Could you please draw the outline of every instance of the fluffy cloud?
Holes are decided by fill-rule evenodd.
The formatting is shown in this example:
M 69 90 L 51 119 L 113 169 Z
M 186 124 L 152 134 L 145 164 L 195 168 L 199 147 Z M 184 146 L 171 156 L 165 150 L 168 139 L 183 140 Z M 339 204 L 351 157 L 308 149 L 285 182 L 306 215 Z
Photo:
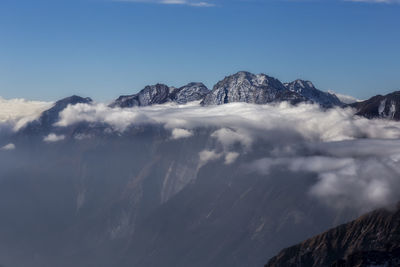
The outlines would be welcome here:
M 207 163 L 207 162 L 216 160 L 222 157 L 222 153 L 217 153 L 216 151 L 212 150 L 204 150 L 199 153 L 199 168 Z
M 104 123 L 109 125 L 116 131 L 123 132 L 132 125 L 159 124 L 168 129 L 185 129 L 189 131 L 198 127 L 213 127 L 219 129 L 214 132 L 213 137 L 217 138 L 225 147 L 237 142 L 249 147 L 255 138 L 271 138 L 274 133 L 278 132 L 277 138 L 283 138 L 286 134 L 296 134 L 309 141 L 333 141 L 350 140 L 360 138 L 378 138 L 389 139 L 400 138 L 400 123 L 386 120 L 370 120 L 360 117 L 354 116 L 355 111 L 349 108 L 345 109 L 338 108 L 323 111 L 317 105 L 303 104 L 296 106 L 285 103 L 266 105 L 257 105 L 242 103 L 235 103 L 217 106 L 203 107 L 196 103 L 185 105 L 179 105 L 169 104 L 146 107 L 121 109 L 122 108 L 110 108 L 103 104 L 92 105 L 86 104 L 79 104 L 67 107 L 60 115 L 61 119 L 55 125 L 60 126 L 65 126 L 84 121 L 92 123 Z
M 347 141 L 307 144 L 307 149 L 302 149 L 295 152 L 289 158 L 285 155 L 263 158 L 255 161 L 247 166 L 249 170 L 256 171 L 267 176 L 275 169 L 286 169 L 293 173 L 302 172 L 314 173 L 318 179 L 315 184 L 311 186 L 309 194 L 336 208 L 349 207 L 364 211 L 391 204 L 399 200 L 400 180 L 400 140 L 353 140 Z M 303 156 L 305 150 L 309 156 Z
M 228 152 L 225 156 L 225 162 L 223 162 L 227 165 L 233 164 L 239 156 L 240 154 L 236 152 Z
M 0 150 L 8 151 L 9 150 L 13 150 L 15 149 L 15 145 L 12 143 L 5 145 L 2 147 L 0 147 Z
M 310 195 L 328 204 L 337 207 L 349 206 L 364 210 L 388 204 L 393 201 L 400 199 L 400 171 L 398 166 L 400 161 L 400 122 L 385 120 L 370 120 L 354 115 L 356 111 L 350 108 L 322 110 L 317 105 L 305 104 L 294 106 L 287 103 L 260 105 L 241 103 L 234 103 L 217 106 L 201 107 L 198 102 L 184 105 L 170 104 L 129 108 L 111 108 L 103 104 L 80 104 L 69 106 L 60 113 L 60 120 L 55 124 L 62 127 L 81 122 L 87 122 L 93 125 L 107 125 L 113 131 L 123 133 L 132 126 L 149 125 L 157 125 L 171 131 L 171 140 L 192 136 L 198 128 L 209 129 L 210 137 L 218 142 L 217 146 L 212 142 L 199 153 L 199 168 L 211 161 L 221 160 L 226 165 L 238 162 L 239 153 L 243 153 L 240 163 L 260 158 L 249 164 L 251 169 L 268 177 L 275 168 L 286 170 L 288 175 L 300 172 L 310 173 L 317 178 L 309 190 Z M 53 134 L 44 138 L 48 142 L 61 141 L 65 137 Z
M 53 104 L 52 102 L 30 101 L 23 99 L 13 99 L 7 100 L 0 97 L 0 125 L 3 124 L 13 125 L 14 130 L 17 130 L 24 126 L 25 124 L 38 118 L 43 111 L 51 107 Z
M 183 138 L 187 138 L 193 135 L 193 133 L 185 129 L 182 129 L 176 128 L 172 130 L 172 134 L 171 138 L 174 140 L 180 139 Z
M 63 135 L 57 135 L 53 133 L 50 133 L 50 134 L 44 137 L 43 140 L 44 141 L 49 143 L 61 141 L 65 139 L 65 136 Z

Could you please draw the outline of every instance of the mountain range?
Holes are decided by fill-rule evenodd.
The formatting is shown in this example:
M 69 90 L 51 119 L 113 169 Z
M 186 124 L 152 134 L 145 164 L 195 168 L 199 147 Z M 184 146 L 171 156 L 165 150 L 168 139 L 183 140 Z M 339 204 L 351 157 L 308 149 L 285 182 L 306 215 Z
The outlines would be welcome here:
M 356 115 L 365 117 L 370 119 L 377 118 L 396 120 L 400 120 L 400 99 L 400 91 L 383 96 L 379 95 L 364 101 L 361 101 L 350 104 L 343 104 L 335 94 L 319 90 L 310 81 L 298 80 L 288 83 L 281 83 L 278 79 L 262 74 L 254 74 L 243 71 L 226 77 L 215 85 L 211 91 L 202 83 L 190 83 L 179 88 L 172 87 L 162 84 L 147 86 L 136 94 L 121 96 L 108 105 L 113 108 L 117 107 L 122 108 L 139 107 L 169 103 L 184 104 L 194 101 L 200 101 L 203 106 L 217 105 L 241 102 L 255 104 L 277 103 L 287 101 L 292 104 L 307 103 L 314 103 L 319 105 L 323 108 L 331 108 L 338 107 L 345 108 L 350 107 L 356 109 Z M 58 115 L 66 106 L 81 103 L 92 103 L 91 99 L 78 96 L 73 96 L 57 101 L 53 107 L 42 114 L 39 119 L 34 121 L 25 127 L 25 131 L 32 133 L 41 129 L 49 130 L 58 119 Z
M 221 80 L 210 91 L 203 83 L 193 83 L 177 88 L 159 84 L 147 86 L 136 94 L 121 96 L 109 104 L 96 103 L 90 98 L 74 96 L 59 100 L 21 128 L 1 133 L 9 124 L 0 125 L 0 263 L 7 267 L 65 267 L 69 266 L 96 267 L 139 267 L 262 266 L 283 249 L 332 228 L 355 219 L 362 213 L 398 200 L 400 170 L 397 166 L 400 153 L 398 118 L 398 92 L 347 105 L 341 102 L 336 95 L 318 90 L 310 81 L 297 80 L 287 84 L 266 75 L 239 72 Z M 325 264 L 341 264 L 360 259 L 359 252 L 387 257 L 398 251 L 394 246 L 387 250 L 377 246 L 365 247 L 354 233 L 375 233 L 378 228 L 383 230 L 381 243 L 393 241 L 394 233 L 391 226 L 398 216 L 380 211 L 350 227 L 346 225 L 328 234 L 329 238 L 319 237 L 281 253 L 270 261 L 271 266 L 283 266 L 301 258 L 309 246 L 319 253 L 306 256 L 321 266 Z M 321 245 L 326 240 L 336 245 L 343 235 L 348 237 L 337 251 Z M 327 254 L 336 256 L 328 259 Z

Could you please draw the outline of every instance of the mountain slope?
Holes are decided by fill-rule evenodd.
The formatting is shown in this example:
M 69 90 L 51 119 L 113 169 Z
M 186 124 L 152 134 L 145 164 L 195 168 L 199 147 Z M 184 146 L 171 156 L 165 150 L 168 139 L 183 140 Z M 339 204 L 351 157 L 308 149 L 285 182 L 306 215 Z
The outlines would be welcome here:
M 36 120 L 29 123 L 21 130 L 22 133 L 27 134 L 33 134 L 44 133 L 50 129 L 53 125 L 55 123 L 59 120 L 59 116 L 60 112 L 64 110 L 68 105 L 73 105 L 81 103 L 85 104 L 92 103 L 92 98 L 85 98 L 78 96 L 74 95 L 69 97 L 62 99 L 56 102 L 53 107 L 43 112 L 40 117 Z
M 242 102 L 258 104 L 264 104 L 272 102 L 285 101 L 289 101 L 292 103 L 296 103 L 308 100 L 307 99 L 295 92 L 290 91 L 278 80 L 263 74 L 256 75 L 251 73 L 242 71 L 230 76 L 226 77 L 215 85 L 212 91 L 206 96 L 202 102 L 203 105 L 218 105 L 236 102 Z
M 380 95 L 375 96 L 365 101 L 354 103 L 349 106 L 353 107 L 357 109 L 357 115 L 363 116 L 370 119 L 375 118 L 380 118 L 396 120 L 400 120 L 400 90 L 395 92 L 391 93 L 384 96 Z
M 284 84 L 286 88 L 303 96 L 315 103 L 321 104 L 320 105 L 325 108 L 328 108 L 336 106 L 342 106 L 343 104 L 336 95 L 321 91 L 316 88 L 310 81 L 297 80 L 290 83 L 286 83 Z
M 340 226 L 305 241 L 295 246 L 285 249 L 269 261 L 266 267 L 278 267 L 303 266 L 312 267 L 335 266 L 400 266 L 400 211 L 398 206 L 397 211 L 393 212 L 386 210 L 377 210 L 361 217 L 349 223 Z
M 122 108 L 140 106 L 147 106 L 157 104 L 163 104 L 167 102 L 175 102 L 179 104 L 184 104 L 188 102 L 200 100 L 204 98 L 204 97 L 209 91 L 205 85 L 201 83 L 190 83 L 186 85 L 179 88 L 169 87 L 163 84 L 159 84 L 147 86 L 138 93 L 133 95 L 121 96 L 112 103 L 109 107 L 120 107 Z

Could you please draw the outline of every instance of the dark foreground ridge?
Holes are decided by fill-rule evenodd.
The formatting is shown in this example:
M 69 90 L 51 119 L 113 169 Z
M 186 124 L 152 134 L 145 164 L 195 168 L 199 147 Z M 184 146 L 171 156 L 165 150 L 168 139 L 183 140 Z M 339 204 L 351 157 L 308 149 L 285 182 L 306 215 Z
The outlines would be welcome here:
M 400 91 L 395 92 L 391 93 L 384 96 L 380 95 L 375 96 L 365 101 L 355 103 L 350 105 L 358 110 L 357 116 L 358 115 L 371 119 L 374 118 L 382 118 L 396 120 L 400 120 L 400 104 Z
M 283 250 L 276 256 L 271 259 L 264 267 L 292 267 L 296 266 L 319 267 L 323 267 L 330 266 L 334 267 L 367 266 L 400 266 L 400 211 L 398 206 L 396 211 L 392 212 L 384 209 L 375 211 L 365 215 L 349 223 L 339 226 L 319 235 L 309 239 L 299 244 Z

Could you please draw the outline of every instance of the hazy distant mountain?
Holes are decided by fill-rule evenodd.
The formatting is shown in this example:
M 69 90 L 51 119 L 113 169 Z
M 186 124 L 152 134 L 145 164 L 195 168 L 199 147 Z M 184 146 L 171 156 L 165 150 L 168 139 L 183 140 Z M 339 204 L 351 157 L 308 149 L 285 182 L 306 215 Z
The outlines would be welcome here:
M 384 96 L 380 95 L 375 96 L 369 99 L 364 101 L 352 104 L 350 105 L 358 110 L 357 115 L 363 116 L 371 119 L 374 118 L 382 118 L 396 120 L 400 120 L 400 90 L 395 92 L 391 93 Z
M 299 266 L 314 267 L 323 267 L 328 266 L 337 267 L 370 266 L 384 266 L 391 267 L 400 266 L 400 210 L 392 211 L 382 209 L 370 213 L 361 217 L 354 221 L 337 227 L 322 234 L 307 240 L 298 245 L 283 250 L 276 256 L 270 260 L 266 267 L 295 267 Z
M 78 96 L 74 95 L 69 97 L 62 99 L 56 102 L 53 107 L 43 112 L 39 118 L 29 123 L 20 130 L 26 134 L 40 134 L 44 133 L 52 128 L 53 124 L 59 120 L 59 116 L 60 112 L 64 110 L 68 105 L 74 105 L 80 103 L 88 104 L 93 102 L 91 98 L 85 98 Z

